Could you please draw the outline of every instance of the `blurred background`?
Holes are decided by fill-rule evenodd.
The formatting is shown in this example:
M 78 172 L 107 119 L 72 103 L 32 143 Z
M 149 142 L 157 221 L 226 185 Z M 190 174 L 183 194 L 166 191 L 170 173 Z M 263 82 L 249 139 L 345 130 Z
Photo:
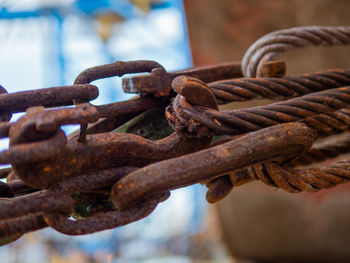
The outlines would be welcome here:
M 10 92 L 72 84 L 76 76 L 86 68 L 119 60 L 149 59 L 157 61 L 170 71 L 187 68 L 193 65 L 208 65 L 242 58 L 245 51 L 256 39 L 269 32 L 288 27 L 308 25 L 349 25 L 350 19 L 348 12 L 350 3 L 346 0 L 271 0 L 267 1 L 249 0 L 70 0 L 22 0 L 12 1 L 0 0 L 0 84 Z M 314 200 L 320 200 L 306 195 L 295 197 L 255 183 L 235 189 L 231 195 L 217 206 L 207 205 L 205 199 L 205 188 L 198 185 L 174 191 L 170 199 L 160 204 L 154 213 L 145 219 L 127 226 L 86 236 L 69 237 L 48 229 L 28 234 L 12 244 L 0 248 L 0 262 L 52 262 L 56 263 L 77 262 L 234 262 L 228 251 L 237 256 L 236 246 L 243 252 L 240 256 L 249 254 L 250 245 L 254 246 L 253 237 L 261 243 L 272 244 L 277 241 L 266 242 L 262 229 L 268 229 L 267 225 L 277 226 L 281 213 L 288 215 L 297 213 L 287 209 L 291 201 L 296 206 L 313 205 Z M 349 47 L 337 47 L 329 49 L 306 49 L 289 52 L 281 58 L 287 60 L 287 73 L 299 73 L 328 68 L 349 66 Z M 122 93 L 120 78 L 111 78 L 94 82 L 100 90 L 100 95 L 92 104 L 100 104 L 123 100 L 131 96 Z M 349 189 L 339 186 L 336 191 L 346 194 L 343 200 L 349 200 Z M 8 141 L 0 140 L 2 150 L 7 147 Z M 255 213 L 257 206 L 266 208 L 259 214 Z M 270 253 L 267 245 L 259 248 L 266 253 Z M 70 127 L 66 129 L 67 134 L 77 127 Z M 16 113 L 12 121 L 21 116 Z M 279 240 L 285 238 L 283 230 Z M 273 221 L 264 220 L 268 215 Z M 350 219 L 345 215 L 344 222 Z M 287 203 L 278 203 L 282 199 Z

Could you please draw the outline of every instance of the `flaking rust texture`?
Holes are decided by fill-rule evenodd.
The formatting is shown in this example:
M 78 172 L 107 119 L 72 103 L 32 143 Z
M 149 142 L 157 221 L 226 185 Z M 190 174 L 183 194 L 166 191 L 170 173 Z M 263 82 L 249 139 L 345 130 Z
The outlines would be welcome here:
M 62 233 L 70 235 L 87 234 L 124 225 L 140 219 L 150 214 L 158 204 L 168 198 L 171 190 L 197 183 L 206 184 L 208 188 L 207 197 L 208 202 L 215 203 L 225 198 L 235 187 L 257 180 L 267 185 L 293 193 L 302 192 L 314 192 L 348 182 L 350 178 L 349 159 L 317 169 L 313 168 L 297 169 L 297 163 L 309 164 L 326 158 L 327 153 L 333 157 L 348 151 L 348 138 L 339 138 L 327 146 L 312 146 L 315 140 L 347 131 L 350 125 L 349 104 L 350 100 L 349 69 L 338 69 L 308 74 L 285 76 L 286 62 L 273 60 L 278 55 L 273 47 L 265 54 L 255 43 L 247 52 L 244 61 L 228 63 L 168 73 L 159 63 L 152 61 L 137 61 L 119 62 L 97 66 L 83 71 L 72 86 L 58 87 L 9 95 L 3 88 L 0 98 L 17 98 L 21 102 L 17 106 L 9 99 L 7 108 L 1 111 L 0 135 L 10 139 L 10 148 L 0 153 L 0 163 L 11 164 L 11 168 L 0 171 L 1 178 L 7 177 L 7 183 L 0 184 L 0 243 L 5 244 L 18 238 L 23 234 L 49 226 Z M 264 37 L 266 45 L 277 44 L 283 52 L 293 48 L 308 46 L 311 38 L 311 45 L 341 45 L 350 44 L 350 27 L 305 27 L 274 32 Z M 102 78 L 144 72 L 149 74 L 128 78 L 123 83 L 125 91 L 138 93 L 137 97 L 130 100 L 103 105 L 94 105 L 88 102 L 98 94 L 98 89 L 89 82 Z M 245 101 L 262 98 L 275 99 L 283 101 L 262 106 L 223 112 L 218 105 L 233 101 Z M 69 124 L 80 124 L 80 131 L 67 136 L 60 127 Z M 15 123 L 8 123 L 12 113 L 23 110 L 27 113 Z M 295 45 L 286 46 L 283 39 L 298 35 Z M 55 107 L 69 104 L 75 107 L 49 109 L 44 107 Z M 307 31 L 308 40 L 299 39 Z M 57 94 L 57 101 L 51 100 L 50 95 Z M 251 78 L 241 78 L 252 73 Z M 77 220 L 70 220 L 70 215 Z M 259 56 L 250 55 L 256 52 Z M 321 35 L 328 40 L 322 40 Z

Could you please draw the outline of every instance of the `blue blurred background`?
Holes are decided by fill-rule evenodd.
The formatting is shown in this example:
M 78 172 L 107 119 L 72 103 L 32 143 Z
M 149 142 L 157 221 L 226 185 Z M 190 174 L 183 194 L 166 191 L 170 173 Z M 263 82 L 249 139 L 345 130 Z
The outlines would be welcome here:
M 178 0 L 63 0 L 57 1 L 31 0 L 3 1 L 1 2 L 0 19 L 0 82 L 9 92 L 72 84 L 76 76 L 86 68 L 119 60 L 151 59 L 159 62 L 169 71 L 187 68 L 192 64 L 185 17 L 182 1 Z M 225 253 L 208 231 L 207 210 L 203 186 L 196 186 L 174 191 L 170 199 L 160 205 L 152 215 L 145 219 L 127 226 L 86 236 L 74 237 L 64 236 L 50 229 L 28 234 L 12 244 L 0 248 L 0 262 L 58 262 L 222 262 L 228 261 Z M 100 90 L 100 95 L 92 104 L 100 104 L 127 99 L 130 95 L 122 94 L 120 78 L 111 78 L 94 82 Z M 7 147 L 9 141 L 1 140 L 2 149 Z M 13 121 L 22 114 L 16 114 Z M 68 132 L 76 127 L 69 127 Z

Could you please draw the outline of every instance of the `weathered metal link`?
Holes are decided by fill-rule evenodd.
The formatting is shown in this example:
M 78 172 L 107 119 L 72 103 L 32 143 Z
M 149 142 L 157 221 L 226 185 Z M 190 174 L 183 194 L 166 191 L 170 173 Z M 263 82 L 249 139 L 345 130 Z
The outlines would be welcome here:
M 31 108 L 27 114 L 14 124 L 10 126 L 10 148 L 0 153 L 0 163 L 6 164 L 11 163 L 15 168 L 17 163 L 30 163 L 48 159 L 54 157 L 61 152 L 66 143 L 66 136 L 59 128 L 61 125 L 68 124 L 87 123 L 98 119 L 97 110 L 88 104 L 82 104 L 75 108 L 69 108 L 46 111 L 40 108 Z
M 253 165 L 246 170 L 236 171 L 231 171 L 229 176 L 227 175 L 216 178 L 208 183 L 207 202 L 212 203 L 220 201 L 232 190 L 233 186 L 238 186 L 253 180 L 260 180 L 270 186 L 280 188 L 291 193 L 297 193 L 301 191 L 314 192 L 333 187 L 339 184 L 345 183 L 350 180 L 350 165 L 348 160 L 338 162 L 328 167 L 303 169 L 292 169 L 290 165 L 308 164 L 325 160 L 349 152 L 349 138 L 347 136 L 341 140 L 337 140 L 331 144 L 327 145 L 315 146 L 290 163 L 285 167 L 275 162 L 270 162 Z
M 215 66 L 197 67 L 181 71 L 167 72 L 163 67 L 152 70 L 149 75 L 126 78 L 122 80 L 124 92 L 129 93 L 148 94 L 152 94 L 155 96 L 166 96 L 170 94 L 172 81 L 179 76 L 189 76 L 194 77 L 203 81 L 207 83 L 219 80 L 233 78 L 242 77 L 241 68 L 240 62 L 227 62 Z
M 210 138 L 183 138 L 175 134 L 161 140 L 154 142 L 133 134 L 113 133 L 96 134 L 88 135 L 84 144 L 78 142 L 76 138 L 68 139 L 67 143 L 63 149 L 51 158 L 39 162 L 14 164 L 13 167 L 20 178 L 30 186 L 40 188 L 47 188 L 61 180 L 81 174 L 123 166 L 142 166 L 162 160 L 178 156 L 205 148 L 209 145 Z
M 206 197 L 211 204 L 220 201 L 235 187 L 254 180 L 260 180 L 266 184 L 294 193 L 302 191 L 313 192 L 350 181 L 350 164 L 348 160 L 338 162 L 328 167 L 300 169 L 293 168 L 299 164 L 310 164 L 350 152 L 350 142 L 348 137 L 340 137 L 327 144 L 312 144 L 320 137 L 348 131 L 350 127 L 350 84 L 350 69 L 337 69 L 285 77 L 285 62 L 270 61 L 285 50 L 307 46 L 326 46 L 350 44 L 350 27 L 307 27 L 274 32 L 257 41 L 247 52 L 242 63 L 234 62 L 173 72 L 167 72 L 159 63 L 152 61 L 117 62 L 87 69 L 76 78 L 74 85 L 8 94 L 4 88 L 0 87 L 0 138 L 10 137 L 10 148 L 0 153 L 0 163 L 13 166 L 0 171 L 0 178 L 7 178 L 7 183 L 0 182 L 0 245 L 14 241 L 24 234 L 49 226 L 62 233 L 70 235 L 87 234 L 124 225 L 145 217 L 151 213 L 159 203 L 168 198 L 171 190 L 197 183 L 204 183 L 209 188 Z M 86 103 L 98 96 L 98 88 L 88 83 L 98 79 L 142 72 L 151 73 L 123 79 L 123 91 L 140 93 L 138 97 L 126 101 L 97 106 Z M 245 101 L 257 98 L 287 100 L 263 106 L 231 111 L 219 111 L 218 104 L 234 101 Z M 80 135 L 73 133 L 67 137 L 60 127 L 69 124 L 81 124 Z M 13 113 L 27 110 L 25 115 L 13 124 L 9 122 Z M 164 118 L 164 109 L 177 92 L 176 96 L 166 110 L 166 117 L 175 134 Z M 76 107 L 47 110 L 43 108 L 72 105 Z M 242 78 L 241 67 L 246 76 L 269 76 L 261 78 Z M 213 135 L 226 135 L 223 139 Z
M 194 119 L 185 115 L 182 108 L 179 104 L 179 100 L 184 105 L 191 107 L 190 101 L 196 105 L 203 105 L 204 107 L 211 108 L 217 111 L 218 107 L 216 99 L 214 93 L 209 89 L 205 83 L 195 78 L 185 76 L 181 76 L 174 79 L 173 83 L 173 87 L 179 94 L 166 109 L 166 116 L 170 125 L 180 134 L 186 134 L 187 137 L 198 137 L 211 136 L 214 134 L 206 126 L 202 125 L 198 125 L 198 122 L 194 121 Z M 201 96 L 197 96 L 197 92 L 201 92 Z M 189 131 L 186 133 L 182 132 L 184 131 Z
M 169 197 L 169 193 L 164 193 L 150 200 L 144 201 L 135 206 L 122 211 L 113 211 L 91 217 L 87 219 L 82 219 L 75 221 L 70 220 L 61 213 L 49 213 L 49 211 L 44 213 L 32 213 L 32 214 L 0 221 L 0 238 L 7 237 L 14 235 L 21 235 L 28 232 L 41 229 L 50 226 L 60 232 L 69 235 L 78 235 L 94 233 L 95 232 L 113 228 L 127 224 L 143 218 L 150 214 L 156 207 L 159 203 L 164 201 Z
M 111 186 L 123 177 L 139 168 L 133 167 L 120 167 L 107 170 L 99 171 L 87 174 L 80 175 L 66 180 L 62 180 L 52 187 L 49 190 L 55 193 L 72 194 L 78 192 L 80 192 L 97 189 L 105 187 Z
M 204 82 L 199 80 L 195 78 L 185 76 L 181 76 L 174 79 L 172 86 L 175 91 L 182 96 L 186 98 L 190 103 L 204 107 L 213 109 L 218 110 L 217 102 L 214 94 L 207 86 Z
M 29 231 L 40 229 L 48 225 L 43 221 L 40 213 L 45 211 L 45 215 L 50 218 L 51 213 L 62 220 L 66 220 L 66 215 L 71 215 L 73 207 L 71 198 L 66 194 L 71 194 L 76 192 L 110 186 L 128 173 L 137 169 L 132 167 L 123 167 L 86 175 L 83 175 L 60 182 L 48 191 L 42 191 L 27 195 L 11 199 L 6 199 L 6 202 L 1 204 L 0 209 L 0 238 L 5 235 L 1 231 L 1 227 L 7 227 L 5 236 L 19 234 L 23 234 Z M 109 219 L 119 220 L 120 224 L 128 220 L 132 221 L 136 214 L 131 215 L 126 212 L 112 214 Z M 147 211 L 143 210 L 144 213 L 149 213 L 156 207 L 156 201 L 160 202 L 162 199 L 157 199 L 152 201 L 153 209 L 149 206 Z M 99 224 L 98 229 L 103 231 L 108 226 L 112 224 L 117 225 L 116 220 L 106 225 Z M 10 189 L 14 189 L 14 180 L 9 183 Z M 24 227 L 15 227 L 18 222 L 24 223 Z M 139 211 L 137 215 L 140 217 L 142 216 L 142 211 Z M 106 222 L 98 217 L 93 221 L 99 220 Z M 95 232 L 92 228 L 90 231 Z M 23 185 L 19 187 L 24 188 Z M 89 221 L 83 221 L 86 223 Z
M 65 214 L 70 214 L 73 208 L 71 199 L 66 194 L 72 194 L 76 192 L 84 191 L 113 185 L 118 180 L 130 172 L 134 171 L 138 168 L 128 167 L 122 167 L 120 168 L 112 169 L 87 175 L 83 175 L 67 180 L 59 182 L 52 188 L 48 191 L 42 191 L 11 199 L 0 206 L 0 220 L 23 216 L 29 213 L 35 213 L 44 211 L 51 212 L 59 212 Z M 11 189 L 15 188 L 13 180 L 9 185 Z
M 67 194 L 109 188 L 124 176 L 138 168 L 122 166 L 129 163 L 138 166 L 173 157 L 205 148 L 209 145 L 210 137 L 198 139 L 182 138 L 175 134 L 156 142 L 148 141 L 137 136 L 114 133 L 108 134 L 89 135 L 84 145 L 72 137 L 66 143 L 66 137 L 60 129 L 61 125 L 72 124 L 84 124 L 94 122 L 100 118 L 121 117 L 139 112 L 163 104 L 165 99 L 139 98 L 120 103 L 98 106 L 86 104 L 79 104 L 76 108 L 58 109 L 48 111 L 41 108 L 30 108 L 25 116 L 15 123 L 3 123 L 3 136 L 10 136 L 10 149 L 1 155 L 6 157 L 6 153 L 12 153 L 2 162 L 11 162 L 13 168 L 6 171 L 6 175 L 10 172 L 13 179 L 18 177 L 24 180 L 15 179 L 4 185 L 2 195 L 18 196 L 0 207 L 0 228 L 7 228 L 0 235 L 10 241 L 27 232 L 43 228 L 48 224 L 59 231 L 69 234 L 84 234 L 111 228 L 135 221 L 151 213 L 158 203 L 168 196 L 162 192 L 160 198 L 156 197 L 149 201 L 145 201 L 125 210 L 107 212 L 83 220 L 69 221 L 66 216 L 72 213 L 72 200 Z M 76 87 L 80 82 L 88 82 L 100 78 L 115 75 L 122 75 L 122 71 L 135 72 L 143 71 L 156 65 L 147 63 L 140 67 L 132 63 L 127 64 L 117 63 L 120 67 L 116 69 L 112 65 L 99 67 L 85 71 L 76 81 Z M 47 188 L 51 190 L 38 192 L 37 188 Z M 75 102 L 82 102 L 78 97 Z M 50 105 L 38 102 L 45 106 Z M 16 226 L 20 223 L 21 227 Z
M 165 70 L 160 64 L 154 61 L 141 60 L 139 61 L 119 61 L 109 64 L 102 65 L 94 67 L 87 69 L 78 75 L 73 84 L 87 84 L 93 81 L 100 79 L 116 76 L 120 77 L 126 74 L 150 72 L 154 69 Z M 120 114 L 123 107 L 128 109 L 127 112 L 123 112 L 123 114 L 126 114 L 143 110 L 151 108 L 160 105 L 156 101 L 152 100 L 142 100 L 142 98 L 138 98 L 120 103 L 115 103 L 108 105 L 104 105 L 99 107 L 100 117 L 114 117 L 118 113 Z M 81 124 L 79 139 L 80 142 L 86 142 L 87 124 Z M 82 102 L 78 100 L 74 100 L 75 104 Z
M 215 178 L 206 183 L 208 190 L 206 194 L 206 200 L 210 203 L 215 203 L 220 201 L 233 189 L 233 185 L 229 176 L 230 175 L 225 175 L 217 178 Z
M 307 27 L 297 27 L 289 29 L 275 31 L 264 36 L 259 39 L 253 44 L 249 48 L 244 55 L 242 62 L 242 71 L 244 76 L 249 77 L 261 76 L 262 72 L 263 64 L 274 59 L 279 55 L 284 52 L 292 49 L 313 46 L 331 46 L 350 45 L 350 26 L 327 27 L 317 26 L 309 26 Z
M 45 221 L 49 226 L 53 228 L 59 232 L 69 235 L 80 235 L 93 233 L 99 231 L 118 227 L 141 219 L 149 215 L 156 207 L 159 203 L 165 201 L 170 195 L 169 191 L 156 196 L 149 200 L 145 200 L 134 206 L 128 207 L 127 209 L 120 211 L 113 211 L 91 217 L 86 219 L 82 219 L 75 221 L 68 219 L 60 214 L 50 213 L 44 213 L 43 216 Z
M 99 118 L 114 117 L 120 117 L 128 114 L 141 112 L 145 110 L 160 106 L 166 101 L 168 101 L 164 98 L 160 98 L 156 99 L 155 98 L 147 97 L 142 98 L 140 97 L 136 97 L 136 98 L 125 101 L 114 103 L 102 105 L 95 106 L 97 110 L 99 113 Z
M 324 90 L 350 85 L 350 69 L 336 69 L 332 70 L 320 71 L 319 72 L 308 74 L 301 74 L 281 77 L 279 78 L 266 77 L 260 78 L 239 78 L 214 82 L 207 85 L 214 93 L 219 103 L 222 104 L 234 101 L 244 101 L 258 98 L 279 99 L 283 99 L 301 96 L 307 94 Z
M 145 199 L 162 192 L 186 186 L 203 181 L 208 180 L 230 171 L 242 169 L 251 165 L 269 160 L 279 159 L 281 161 L 291 160 L 307 149 L 312 145 L 314 138 L 314 134 L 306 125 L 297 123 L 290 123 L 286 124 L 278 125 L 269 128 L 250 133 L 235 140 L 201 151 L 149 165 L 129 174 L 121 179 L 113 186 L 111 197 L 116 207 L 122 209 L 138 201 Z
M 80 73 L 75 80 L 73 84 L 86 84 L 91 82 L 95 80 L 112 77 L 117 76 L 121 77 L 126 74 L 138 73 L 149 72 L 156 68 L 160 68 L 164 69 L 162 65 L 154 61 L 146 60 L 140 60 L 138 61 L 117 61 L 113 63 L 97 66 L 87 69 Z
M 4 93 L 0 95 L 0 112 L 5 110 L 13 113 L 22 112 L 26 110 L 27 108 L 35 106 L 54 107 L 73 105 L 73 100 L 78 100 L 82 102 L 87 102 L 94 99 L 98 97 L 99 92 L 97 87 L 93 85 L 87 84 L 76 85 L 55 87 L 34 90 L 28 91 L 24 91 L 13 93 L 8 94 Z
M 21 163 L 26 163 L 35 162 L 48 159 L 54 157 L 61 152 L 66 143 L 66 136 L 62 130 L 58 130 L 52 137 L 36 142 L 25 143 L 11 146 L 9 150 L 5 150 L 0 153 L 0 163 L 3 164 L 13 164 L 13 165 Z
M 73 210 L 73 204 L 71 199 L 69 196 L 62 194 L 57 194 L 53 192 L 48 192 L 42 191 L 39 192 L 28 194 L 24 196 L 18 197 L 13 198 L 8 202 L 1 203 L 0 210 L 0 220 L 13 218 L 23 216 L 30 213 L 34 213 L 46 211 L 49 212 L 57 212 L 61 213 L 65 215 L 70 215 Z
M 4 238 L 8 239 L 10 237 L 9 243 L 17 239 L 27 232 L 34 231 L 41 229 L 47 226 L 47 225 L 44 220 L 40 213 L 36 213 L 36 214 L 25 215 L 21 217 L 14 218 L 3 220 L 0 221 L 0 238 Z
M 48 188 L 60 180 L 81 174 L 123 166 L 129 165 L 138 166 L 143 166 L 158 161 L 175 157 L 198 150 L 205 148 L 209 145 L 210 139 L 207 135 L 205 138 L 184 138 L 174 134 L 167 137 L 161 140 L 154 142 L 132 134 L 110 133 L 95 134 L 88 135 L 84 144 L 81 143 L 74 138 L 70 138 L 64 148 L 52 158 L 46 161 L 27 163 L 13 164 L 14 169 L 20 178 L 29 185 L 36 188 Z M 49 118 L 50 114 L 45 111 L 34 111 L 30 117 L 30 113 L 17 122 L 14 128 L 14 134 L 10 134 L 10 139 L 11 145 L 28 140 L 28 131 L 34 124 L 37 129 L 31 137 L 37 137 L 37 130 L 48 132 L 58 128 L 56 127 L 63 122 L 61 119 Z M 85 111 L 82 111 L 82 114 L 72 115 L 78 118 L 71 118 L 71 122 L 76 120 L 81 122 L 85 121 L 84 117 Z M 202 105 L 208 106 L 203 101 L 208 101 L 205 96 L 201 96 L 198 102 L 202 101 Z M 37 122 L 33 117 L 39 114 L 44 115 Z M 87 119 L 95 115 L 88 110 Z M 212 95 L 211 99 L 215 102 L 215 97 Z M 17 125 L 23 129 L 15 129 Z M 208 88 L 205 92 L 211 92 Z M 84 109 L 83 105 L 78 105 Z M 75 113 L 74 109 L 71 110 Z
M 9 134 L 10 140 L 10 146 L 23 143 L 42 140 L 50 137 L 59 130 L 60 126 L 68 124 L 77 124 L 93 122 L 98 120 L 98 113 L 95 107 L 89 104 L 81 104 L 74 108 L 65 108 L 50 110 L 45 110 L 41 107 L 31 108 L 27 110 L 27 114 L 11 125 Z
M 61 194 L 57 194 L 53 192 L 43 191 L 9 199 L 2 199 L 0 209 L 0 238 L 14 238 L 10 236 L 18 237 L 21 235 L 30 231 L 38 230 L 46 226 L 46 225 L 40 213 L 44 211 L 57 213 L 61 215 L 69 216 L 73 210 L 73 204 L 71 199 L 69 196 Z

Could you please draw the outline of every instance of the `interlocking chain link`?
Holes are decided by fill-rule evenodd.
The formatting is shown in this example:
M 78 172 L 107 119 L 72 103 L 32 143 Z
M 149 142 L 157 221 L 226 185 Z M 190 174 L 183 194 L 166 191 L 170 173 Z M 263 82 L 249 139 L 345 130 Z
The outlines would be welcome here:
M 293 193 L 303 191 L 313 192 L 347 182 L 350 178 L 350 160 L 342 160 L 327 167 L 300 169 L 296 165 L 316 163 L 349 151 L 349 136 L 342 136 L 327 145 L 314 144 L 318 139 L 347 132 L 350 125 L 350 69 L 337 69 L 301 75 L 280 76 L 285 63 L 271 61 L 278 53 L 294 48 L 312 45 L 348 45 L 349 27 L 312 27 L 279 31 L 270 34 L 257 41 L 247 52 L 242 62 L 233 62 L 175 72 L 167 72 L 159 63 L 152 61 L 139 61 L 117 62 L 87 69 L 76 78 L 74 85 L 8 94 L 4 88 L 0 88 L 0 136 L 10 138 L 10 148 L 0 152 L 0 164 L 11 164 L 11 168 L 0 170 L 0 177 L 8 179 L 6 183 L 0 182 L 0 245 L 12 242 L 25 233 L 49 226 L 62 233 L 70 235 L 87 234 L 124 225 L 145 217 L 155 209 L 158 203 L 168 199 L 171 190 L 197 183 L 204 183 L 208 186 L 207 199 L 210 204 L 221 200 L 236 186 L 255 180 Z M 93 105 L 88 102 L 98 97 L 98 88 L 89 83 L 97 79 L 143 72 L 150 73 L 123 79 L 123 91 L 138 93 L 137 97 L 130 100 L 103 105 Z M 218 105 L 236 101 L 245 101 L 261 98 L 279 100 L 268 105 L 230 111 L 221 111 Z M 60 128 L 68 124 L 81 124 L 80 131 L 67 136 Z M 26 111 L 25 115 L 16 122 L 9 122 L 13 113 Z M 255 79 L 255 72 L 264 77 Z M 253 77 L 243 78 L 241 68 L 244 74 Z

